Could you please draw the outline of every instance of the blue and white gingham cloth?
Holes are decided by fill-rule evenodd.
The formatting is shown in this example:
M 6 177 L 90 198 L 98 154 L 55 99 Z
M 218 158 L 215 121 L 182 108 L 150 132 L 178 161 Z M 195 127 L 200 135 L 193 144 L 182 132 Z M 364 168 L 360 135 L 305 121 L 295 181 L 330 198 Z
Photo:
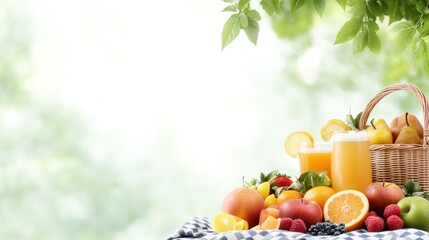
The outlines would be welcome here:
M 256 230 L 234 231 L 221 233 L 217 233 L 212 230 L 210 218 L 204 217 L 194 217 L 190 219 L 171 236 L 167 240 L 191 238 L 196 238 L 206 240 L 262 240 L 271 239 L 275 240 L 298 239 L 309 240 L 313 239 L 316 240 L 320 239 L 347 240 L 359 239 L 380 240 L 391 240 L 395 239 L 414 240 L 429 240 L 429 233 L 421 230 L 408 228 L 392 231 L 374 232 L 368 232 L 363 229 L 342 234 L 338 236 L 313 236 L 306 234 L 280 230 Z

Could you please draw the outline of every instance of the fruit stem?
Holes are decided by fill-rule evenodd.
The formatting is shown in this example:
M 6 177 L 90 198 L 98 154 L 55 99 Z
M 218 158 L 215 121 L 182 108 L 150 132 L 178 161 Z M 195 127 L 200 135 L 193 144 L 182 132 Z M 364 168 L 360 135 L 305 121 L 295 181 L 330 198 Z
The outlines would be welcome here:
M 371 125 L 375 130 L 376 128 L 374 124 L 374 120 L 373 118 L 370 122 Z
M 408 120 L 408 112 L 405 113 L 405 118 L 407 126 L 410 126 Z

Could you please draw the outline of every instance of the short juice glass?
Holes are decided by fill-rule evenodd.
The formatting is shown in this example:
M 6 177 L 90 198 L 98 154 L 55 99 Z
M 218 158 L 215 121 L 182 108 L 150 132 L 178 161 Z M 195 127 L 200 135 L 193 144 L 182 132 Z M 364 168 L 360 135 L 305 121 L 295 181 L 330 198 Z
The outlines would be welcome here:
M 307 172 L 308 171 L 313 170 L 317 172 L 327 171 L 328 177 L 331 177 L 331 151 L 332 145 L 329 143 L 321 143 L 305 142 L 300 144 L 298 155 L 300 163 L 300 167 L 301 173 Z
M 370 155 L 369 146 L 369 137 L 366 131 L 350 131 L 348 132 L 343 132 L 335 133 L 332 138 L 333 148 L 332 147 L 331 166 L 331 170 L 332 178 L 331 176 L 332 187 L 337 191 L 352 189 L 364 192 L 366 188 L 372 181 L 372 176 Z

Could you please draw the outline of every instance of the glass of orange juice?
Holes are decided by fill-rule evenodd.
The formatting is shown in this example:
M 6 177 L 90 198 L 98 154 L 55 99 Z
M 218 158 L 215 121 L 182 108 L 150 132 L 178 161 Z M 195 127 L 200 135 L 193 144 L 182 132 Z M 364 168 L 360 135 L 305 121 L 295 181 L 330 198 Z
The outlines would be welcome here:
M 332 147 L 331 166 L 331 176 L 332 187 L 337 191 L 352 189 L 364 192 L 366 188 L 372 181 L 372 176 L 370 155 L 369 146 L 369 137 L 366 131 L 352 131 L 335 133 L 332 138 L 333 148 Z
M 331 177 L 331 143 L 307 142 L 302 142 L 299 147 L 298 155 L 300 163 L 300 167 L 301 173 L 307 172 L 308 171 L 313 170 L 317 172 L 327 171 L 328 177 Z

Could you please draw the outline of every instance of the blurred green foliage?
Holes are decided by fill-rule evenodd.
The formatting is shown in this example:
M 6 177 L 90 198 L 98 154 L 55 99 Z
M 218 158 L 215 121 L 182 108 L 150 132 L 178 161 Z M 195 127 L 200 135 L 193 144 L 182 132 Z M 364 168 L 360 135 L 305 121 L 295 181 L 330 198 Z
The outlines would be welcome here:
M 0 235 L 0 239 L 109 239 L 116 233 L 122 231 L 144 214 L 139 206 L 149 204 L 147 199 L 138 189 L 144 187 L 126 184 L 114 167 L 106 162 L 97 163 L 92 161 L 88 149 L 92 145 L 85 122 L 80 117 L 78 111 L 59 102 L 48 102 L 43 98 L 38 97 L 28 85 L 28 80 L 32 73 L 34 65 L 32 49 L 33 43 L 32 26 L 24 7 L 10 2 L 0 2 L 0 70 L 0 162 Z
M 423 91 L 429 90 L 427 82 L 427 76 L 423 68 L 419 62 L 415 62 L 411 48 L 408 48 L 405 53 L 398 52 L 398 47 L 401 43 L 398 35 L 390 31 L 384 23 L 378 33 L 383 43 L 383 48 L 382 52 L 377 54 L 371 53 L 367 50 L 357 54 L 351 54 L 351 43 L 334 45 L 335 37 L 339 29 L 338 19 L 348 18 L 348 14 L 333 1 L 327 1 L 324 15 L 320 17 L 311 4 L 307 4 L 291 13 L 289 1 L 281 1 L 281 10 L 270 18 L 272 27 L 278 37 L 282 39 L 288 44 L 292 44 L 295 46 L 287 49 L 291 50 L 285 53 L 288 62 L 292 63 L 308 50 L 317 47 L 322 48 L 326 46 L 317 46 L 320 39 L 333 45 L 332 52 L 327 53 L 322 60 L 318 69 L 322 74 L 318 73 L 318 78 L 325 78 L 323 74 L 330 74 L 329 80 L 323 81 L 318 81 L 321 85 L 314 86 L 313 90 L 320 89 L 325 90 L 322 85 L 334 85 L 339 84 L 345 91 L 352 91 L 356 85 L 366 84 L 366 81 L 361 82 L 360 77 L 372 78 L 370 83 L 379 85 L 380 87 L 389 85 L 398 82 L 408 82 L 413 83 L 420 87 Z M 347 69 L 347 74 L 341 77 L 335 69 L 342 69 Z M 292 67 L 286 66 L 286 73 L 295 74 L 293 63 Z M 295 79 L 299 82 L 305 84 L 305 80 L 294 76 L 291 80 Z M 327 65 L 323 62 L 333 60 L 336 64 Z

